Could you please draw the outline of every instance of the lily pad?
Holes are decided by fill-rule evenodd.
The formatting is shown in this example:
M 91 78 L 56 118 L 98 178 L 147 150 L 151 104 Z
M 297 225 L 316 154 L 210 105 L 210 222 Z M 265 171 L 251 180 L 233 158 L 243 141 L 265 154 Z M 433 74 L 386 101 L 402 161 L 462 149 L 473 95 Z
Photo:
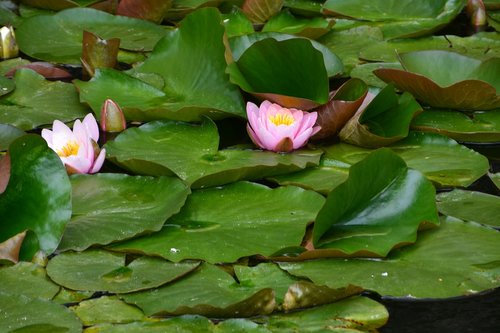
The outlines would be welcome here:
M 284 0 L 245 0 L 241 7 L 243 12 L 249 17 L 252 22 L 257 23 L 264 23 L 270 18 L 280 12 L 284 2 Z
M 20 262 L 13 266 L 0 268 L 0 293 L 13 293 L 17 295 L 22 295 L 33 298 L 37 298 L 51 300 L 59 291 L 60 287 L 47 278 L 45 269 L 39 265 L 27 262 Z
M 293 35 L 274 32 L 261 32 L 234 37 L 229 39 L 230 49 L 231 47 L 232 56 L 235 61 L 238 61 L 244 52 L 255 43 L 270 38 L 274 39 L 277 41 L 286 41 L 284 40 L 303 38 Z M 322 53 L 324 63 L 328 76 L 331 77 L 340 75 L 344 70 L 342 62 L 337 55 L 332 52 L 328 47 L 314 40 L 306 39 L 310 41 L 311 44 L 314 48 Z
M 342 141 L 360 146 L 372 148 L 386 146 L 405 138 L 408 134 L 411 121 L 414 115 L 422 111 L 421 107 L 415 100 L 412 95 L 405 92 L 399 97 L 392 85 L 389 85 L 381 90 L 365 108 L 358 111 L 346 124 L 340 131 L 339 136 Z
M 402 245 L 415 242 L 418 229 L 424 225 L 430 226 L 439 224 L 435 201 L 435 190 L 431 183 L 419 171 L 408 169 L 404 161 L 388 149 L 381 149 L 372 153 L 360 162 L 351 167 L 348 180 L 334 189 L 328 196 L 325 204 L 319 212 L 314 225 L 313 234 L 314 247 L 320 252 L 353 256 L 386 256 L 392 248 Z
M 393 251 L 387 259 L 376 260 L 368 259 L 324 259 L 294 263 L 281 263 L 280 267 L 294 275 L 311 279 L 314 283 L 328 286 L 333 288 L 352 283 L 385 296 L 421 298 L 446 298 L 471 294 L 500 286 L 500 249 L 498 245 L 500 238 L 500 233 L 495 230 L 472 223 L 467 223 L 451 218 L 441 221 L 441 227 L 420 233 L 416 244 Z
M 274 309 L 276 304 L 275 299 L 275 293 L 273 289 L 259 286 L 254 287 L 238 284 L 232 276 L 214 265 L 204 264 L 196 271 L 184 278 L 160 288 L 121 296 L 128 303 L 134 304 L 143 310 L 146 315 L 161 315 L 198 314 L 220 318 L 237 316 L 242 318 L 260 314 L 270 314 Z
M 87 300 L 79 303 L 78 306 L 73 307 L 72 309 L 82 322 L 86 326 L 108 323 L 115 324 L 128 323 L 145 319 L 143 312 L 139 309 L 120 300 L 116 297 L 110 296 L 104 296 L 99 298 Z
M 225 48 L 223 42 L 224 29 L 220 15 L 215 8 L 206 8 L 189 15 L 182 21 L 179 28 L 168 32 L 164 38 L 158 42 L 149 58 L 130 72 L 131 76 L 121 72 L 110 70 L 98 71 L 93 79 L 88 82 L 76 81 L 76 86 L 80 89 L 82 101 L 87 102 L 98 115 L 105 99 L 112 98 L 123 110 L 128 120 L 137 120 L 170 119 L 190 121 L 199 121 L 202 115 L 209 115 L 212 119 L 233 116 L 245 117 L 243 99 L 237 87 L 229 82 L 229 77 L 225 74 L 226 64 L 224 56 Z
M 271 189 L 262 185 L 246 182 L 237 182 L 226 186 L 195 191 L 189 197 L 181 212 L 169 219 L 161 231 L 146 237 L 138 238 L 113 245 L 110 248 L 116 251 L 138 252 L 161 256 L 175 262 L 185 259 L 199 258 L 211 263 L 226 262 L 233 262 L 242 257 L 259 254 L 267 256 L 287 247 L 300 245 L 308 223 L 314 220 L 324 201 L 322 195 L 295 187 L 282 187 Z
M 402 69 L 401 63 L 397 62 L 376 62 L 372 63 L 368 63 L 362 64 L 356 66 L 351 70 L 350 75 L 353 78 L 357 78 L 362 80 L 368 85 L 372 87 L 380 88 L 381 89 L 387 86 L 387 84 L 376 76 L 373 71 L 377 69 L 383 68 Z
M 489 173 L 488 175 L 493 182 L 499 190 L 500 188 L 500 173 Z
M 266 99 L 286 107 L 292 107 L 303 110 L 307 110 L 326 103 L 328 99 L 328 77 L 321 52 L 315 49 L 309 41 L 301 38 L 278 41 L 272 38 L 268 38 L 254 43 L 241 55 L 237 61 L 228 67 L 232 82 L 236 83 L 245 91 L 255 95 L 261 99 Z
M 444 136 L 432 133 L 410 132 L 408 137 L 388 147 L 403 159 L 409 167 L 420 171 L 438 187 L 461 186 L 465 188 L 487 173 L 489 167 L 488 158 Z M 292 184 L 321 192 L 326 194 L 346 179 L 351 165 L 360 161 L 368 155 L 372 150 L 343 143 L 323 147 L 325 152 L 318 167 L 310 168 L 294 173 L 271 177 L 281 185 Z
M 7 124 L 0 124 L 0 151 L 7 150 L 11 142 L 25 134 L 25 132 L 18 128 Z
M 223 21 L 227 37 L 229 38 L 242 35 L 250 34 L 254 33 L 254 29 L 252 23 L 248 18 L 241 10 L 239 7 L 233 7 L 233 10 L 227 14 L 223 14 Z
M 82 39 L 84 30 L 89 31 L 104 39 L 120 38 L 120 48 L 128 50 L 141 51 L 151 51 L 154 46 L 165 34 L 166 30 L 156 24 L 142 20 L 121 16 L 116 16 L 97 10 L 89 8 L 72 8 L 60 12 L 54 15 L 39 15 L 23 20 L 22 24 L 16 29 L 16 35 L 20 50 L 31 57 L 51 62 L 71 64 L 79 64 L 82 50 Z
M 112 242 L 129 238 L 147 232 L 160 230 L 166 220 L 181 209 L 190 191 L 188 187 L 178 178 L 166 177 L 155 178 L 140 176 L 135 177 L 119 174 L 100 174 L 96 175 L 76 175 L 71 177 L 72 187 L 73 216 L 64 233 L 59 250 L 82 250 L 96 244 L 108 244 Z
M 104 291 L 115 293 L 126 293 L 156 287 L 178 278 L 188 273 L 200 264 L 196 262 L 180 263 L 172 263 L 159 258 L 143 257 L 138 258 L 127 264 L 125 254 L 116 254 L 100 250 L 88 250 L 84 252 L 66 252 L 58 255 L 50 260 L 47 266 L 47 273 L 51 279 L 60 285 L 73 290 Z
M 0 292 L 0 331 L 7 332 L 82 332 L 82 325 L 75 315 L 69 310 L 63 306 L 44 299 L 36 298 L 32 298 L 24 295 L 12 294 Z
M 11 164 L 10 171 L 10 178 L 5 192 L 0 195 L 0 214 L 2 218 L 0 226 L 0 240 L 5 240 L 25 230 L 30 230 L 34 232 L 39 244 L 28 244 L 23 259 L 29 260 L 39 248 L 47 254 L 52 253 L 58 246 L 66 225 L 71 215 L 71 186 L 65 169 L 56 153 L 48 147 L 45 141 L 39 135 L 25 135 L 12 142 L 9 148 L 9 152 Z
M 0 98 L 0 123 L 9 124 L 23 130 L 30 130 L 42 125 L 51 123 L 57 119 L 64 122 L 73 120 L 77 118 L 82 118 L 90 111 L 79 102 L 77 92 L 72 84 L 60 82 L 51 82 L 44 79 L 44 77 L 29 69 L 20 69 L 16 71 L 14 79 L 17 88 L 10 94 Z
M 468 142 L 500 142 L 500 109 L 486 111 L 479 111 L 468 113 L 457 111 L 449 110 L 429 109 L 414 118 L 411 125 L 412 129 L 420 131 L 433 132 L 448 136 L 456 140 Z
M 468 191 L 457 189 L 452 190 L 454 191 L 441 193 L 437 197 L 437 206 L 440 213 L 448 216 L 452 216 L 463 220 L 472 221 L 483 224 L 496 227 L 500 227 L 500 222 L 498 218 L 500 215 L 500 197 L 484 193 L 472 191 Z
M 331 19 L 319 17 L 309 18 L 299 18 L 295 16 L 288 10 L 283 10 L 277 15 L 271 18 L 263 28 L 262 31 L 266 32 L 270 31 L 296 35 L 314 39 L 316 39 L 329 32 L 335 21 Z
M 468 57 L 452 52 L 436 50 L 430 51 L 420 51 L 400 54 L 400 60 L 405 70 L 389 69 L 378 69 L 373 72 L 385 82 L 393 83 L 401 90 L 410 92 L 419 100 L 431 106 L 441 108 L 476 110 L 488 110 L 500 107 L 500 79 L 500 58 L 493 58 L 483 61 Z
M 149 123 L 137 128 L 130 128 L 123 132 L 114 141 L 106 143 L 108 157 L 122 166 L 134 172 L 142 174 L 162 175 L 175 174 L 194 188 L 205 187 L 220 185 L 243 179 L 259 179 L 265 176 L 300 170 L 308 166 L 317 164 L 322 152 L 318 150 L 314 151 L 301 150 L 288 154 L 278 154 L 266 151 L 243 149 L 230 149 L 218 150 L 219 140 L 216 125 L 210 120 L 206 118 L 201 125 L 177 122 L 158 121 Z
M 466 0 L 423 0 L 416 3 L 410 0 L 405 0 L 388 3 L 383 0 L 375 0 L 368 2 L 361 0 L 328 0 L 323 5 L 322 13 L 368 21 L 379 22 L 383 22 L 379 25 L 386 39 L 421 36 L 431 33 L 451 22 L 462 10 L 466 4 Z

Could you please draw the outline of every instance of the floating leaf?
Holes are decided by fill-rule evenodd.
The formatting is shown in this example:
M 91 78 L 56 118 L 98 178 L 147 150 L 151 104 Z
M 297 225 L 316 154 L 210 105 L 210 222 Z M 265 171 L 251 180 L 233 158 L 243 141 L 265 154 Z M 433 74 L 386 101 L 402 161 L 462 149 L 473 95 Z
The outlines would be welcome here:
M 393 251 L 387 259 L 378 260 L 366 259 L 325 259 L 295 263 L 280 263 L 281 267 L 294 275 L 309 278 L 315 283 L 335 288 L 351 283 L 387 296 L 421 298 L 444 298 L 471 294 L 500 286 L 500 250 L 498 246 L 500 235 L 497 231 L 472 223 L 465 223 L 448 217 L 438 228 L 420 233 L 419 238 L 416 244 Z
M 242 35 L 250 34 L 254 33 L 254 29 L 252 23 L 245 14 L 241 11 L 239 7 L 234 7 L 230 13 L 223 15 L 223 21 L 227 37 L 229 38 Z
M 339 136 L 345 142 L 371 148 L 385 146 L 391 144 L 404 138 L 408 135 L 410 123 L 414 115 L 422 111 L 421 107 L 409 93 L 403 93 L 400 97 L 395 91 L 393 85 L 389 85 L 379 92 L 369 104 L 354 115 L 340 131 Z
M 180 280 L 157 289 L 141 292 L 121 296 L 127 303 L 135 304 L 144 311 L 145 315 L 186 314 L 199 314 L 219 318 L 236 316 L 241 317 L 247 317 L 260 314 L 269 314 L 275 309 L 275 292 L 270 288 L 255 287 L 238 284 L 232 276 L 215 266 L 204 263 L 198 270 Z
M 301 38 L 278 41 L 272 38 L 268 38 L 254 43 L 241 55 L 237 61 L 229 66 L 228 70 L 231 76 L 231 81 L 237 84 L 245 91 L 251 93 L 261 99 L 266 99 L 286 107 L 307 110 L 328 102 L 328 77 L 321 52 L 315 49 L 309 41 Z
M 14 81 L 8 78 L 1 76 L 0 77 L 0 96 L 6 95 L 15 89 L 15 85 Z
M 90 82 L 75 82 L 81 93 L 80 99 L 89 104 L 98 116 L 105 99 L 110 98 L 120 105 L 128 120 L 172 119 L 190 121 L 200 121 L 202 115 L 209 115 L 212 119 L 232 116 L 245 117 L 243 101 L 237 86 L 230 83 L 225 71 L 226 63 L 224 56 L 225 48 L 223 42 L 224 27 L 221 22 L 221 17 L 217 10 L 213 8 L 199 10 L 185 18 L 178 29 L 170 31 L 156 46 L 149 58 L 132 70 L 133 77 L 123 73 L 109 70 L 97 71 L 96 75 Z
M 485 112 L 483 111 L 478 111 L 470 113 L 466 113 L 458 111 L 449 110 L 429 109 L 415 117 L 412 122 L 411 127 L 416 130 L 428 132 L 433 132 L 448 136 L 456 140 L 470 142 L 500 142 L 500 109 L 493 110 Z
M 439 224 L 435 202 L 435 191 L 433 186 L 420 172 L 407 168 L 404 161 L 388 149 L 381 149 L 372 153 L 360 162 L 351 167 L 348 180 L 334 189 L 328 196 L 325 204 L 319 212 L 314 225 L 313 234 L 314 247 L 322 252 L 352 256 L 386 256 L 392 248 L 402 245 L 415 242 L 418 228 L 422 225 Z M 338 202 L 345 202 L 341 206 Z
M 138 128 L 130 128 L 123 132 L 113 141 L 106 144 L 108 158 L 115 161 L 120 165 L 137 173 L 157 175 L 164 175 L 174 173 L 180 178 L 195 188 L 220 185 L 243 179 L 259 179 L 267 175 L 284 173 L 299 170 L 317 163 L 321 154 L 319 150 L 313 151 L 301 150 L 288 154 L 277 154 L 273 152 L 244 149 L 230 149 L 218 150 L 219 140 L 216 126 L 211 120 L 205 119 L 203 123 L 199 125 L 169 121 L 163 121 L 151 122 Z
M 140 1 L 140 2 L 133 0 L 121 0 L 119 3 L 116 11 L 117 15 L 121 15 L 151 21 L 157 23 L 161 23 L 165 15 L 172 5 L 172 0 L 154 0 Z
M 497 187 L 499 190 L 500 188 L 500 173 L 489 173 L 488 175 L 493 182 Z
M 400 60 L 405 70 L 389 69 L 378 69 L 374 71 L 377 76 L 386 82 L 395 84 L 399 89 L 412 93 L 417 99 L 434 107 L 443 108 L 474 110 L 487 110 L 500 107 L 500 79 L 500 58 L 493 58 L 483 61 L 461 55 L 453 52 L 434 50 L 430 51 L 420 51 L 400 54 Z
M 101 0 L 22 0 L 21 2 L 25 4 L 30 6 L 58 11 L 63 10 L 68 8 L 72 8 L 82 6 L 86 6 Z
M 15 77 L 16 89 L 10 94 L 0 98 L 0 123 L 9 124 L 17 127 L 23 130 L 30 130 L 35 128 L 40 125 L 52 123 L 56 119 L 63 121 L 70 121 L 78 118 L 82 118 L 88 113 L 88 109 L 79 103 L 78 99 L 78 95 L 73 85 L 67 83 L 46 81 L 42 76 L 29 69 L 21 69 L 16 71 Z
M 121 16 L 116 16 L 97 10 L 89 8 L 72 8 L 53 15 L 40 15 L 25 19 L 16 31 L 16 35 L 20 50 L 31 57 L 51 62 L 71 64 L 80 64 L 82 45 L 83 31 L 87 30 L 105 39 L 119 38 L 121 47 L 126 50 L 143 51 L 150 51 L 159 40 L 165 35 L 166 31 L 162 27 L 147 21 Z
M 284 2 L 284 0 L 245 0 L 241 7 L 243 12 L 250 18 L 252 22 L 257 23 L 263 23 L 276 14 L 280 12 Z
M 49 301 L 38 298 L 33 298 L 22 295 L 0 292 L 0 311 L 1 315 L 0 326 L 0 331 L 7 332 L 82 332 L 82 326 L 80 322 L 72 312 L 63 306 Z
M 318 114 L 317 125 L 321 126 L 321 130 L 314 136 L 314 139 L 319 139 L 328 137 L 337 134 L 355 113 L 362 104 L 368 92 L 368 87 L 362 80 L 356 79 L 350 79 L 335 91 L 330 94 L 330 101 L 326 104 L 316 109 Z
M 13 266 L 0 268 L 0 293 L 12 293 L 18 295 L 23 295 L 28 297 L 45 299 L 50 300 L 58 293 L 60 288 L 46 277 L 46 273 L 44 268 L 32 263 L 26 262 L 21 262 Z
M 106 291 L 114 293 L 125 293 L 157 287 L 186 274 L 197 267 L 199 263 L 172 263 L 159 258 L 139 257 L 126 265 L 125 254 L 116 254 L 100 250 L 88 250 L 84 252 L 65 252 L 51 259 L 47 266 L 47 272 L 50 278 L 60 285 L 73 290 Z
M 31 62 L 33 63 L 22 64 L 13 68 L 5 73 L 4 75 L 8 77 L 12 77 L 18 69 L 25 68 L 33 70 L 47 79 L 56 80 L 68 80 L 73 78 L 72 74 L 65 70 L 50 63 L 44 62 Z
M 283 11 L 269 20 L 262 30 L 264 32 L 272 31 L 301 36 L 313 39 L 317 39 L 328 32 L 335 22 L 334 20 L 320 17 L 310 18 L 297 18 L 288 10 L 283 10 Z
M 410 0 L 405 0 L 388 3 L 383 0 L 373 0 L 367 3 L 362 0 L 328 0 L 323 5 L 323 13 L 339 16 L 371 21 L 376 22 L 381 22 L 380 27 L 386 39 L 409 37 L 415 37 L 431 33 L 451 22 L 462 10 L 466 4 L 466 0 L 423 0 L 415 3 Z
M 491 226 L 500 227 L 500 222 L 497 217 L 500 216 L 500 197 L 480 192 L 468 191 L 457 189 L 452 190 L 454 191 L 437 194 L 437 206 L 440 213 L 448 216 L 452 216 L 463 220 L 472 221 Z
M 120 38 L 114 38 L 106 40 L 88 31 L 83 31 L 82 52 L 81 60 L 85 76 L 94 76 L 96 68 L 113 68 L 117 66 L 117 59 L 120 42 Z
M 25 132 L 21 130 L 16 127 L 6 124 L 0 124 L 0 151 L 7 150 L 11 142 L 25 134 Z M 0 193 L 3 192 L 0 189 Z
M 176 21 L 180 20 L 189 14 L 201 8 L 206 7 L 215 7 L 219 5 L 223 0 L 173 0 L 173 3 L 165 18 L 166 20 L 171 21 Z
M 9 148 L 9 152 L 11 164 L 10 173 L 10 179 L 5 192 L 0 195 L 0 215 L 2 219 L 0 227 L 0 240 L 4 240 L 26 230 L 30 230 L 34 232 L 39 243 L 39 248 L 47 254 L 52 253 L 58 246 L 66 224 L 69 220 L 71 215 L 71 186 L 65 169 L 56 153 L 48 147 L 45 141 L 37 135 L 26 135 L 13 141 Z M 29 260 L 38 249 L 37 245 L 31 244 L 22 258 Z
M 199 258 L 211 263 L 224 262 L 233 262 L 242 257 L 259 254 L 267 256 L 287 247 L 300 245 L 308 223 L 314 220 L 324 200 L 319 194 L 294 187 L 283 187 L 271 189 L 262 185 L 245 182 L 238 182 L 226 186 L 195 191 L 189 197 L 181 212 L 169 219 L 161 231 L 148 236 L 127 241 L 111 246 L 113 250 L 138 252 L 161 256 L 176 262 L 189 258 Z
M 284 40 L 303 38 L 292 35 L 273 32 L 260 32 L 241 36 L 234 37 L 229 39 L 229 42 L 232 54 L 234 60 L 237 61 L 247 49 L 255 43 L 265 39 L 271 38 L 277 41 L 286 41 Z M 311 44 L 314 48 L 322 53 L 324 63 L 328 76 L 331 77 L 336 76 L 342 73 L 344 68 L 341 60 L 324 45 L 314 40 L 306 39 L 310 41 Z
M 184 183 L 177 178 L 169 177 L 151 178 L 153 177 L 130 176 L 119 174 L 100 174 L 96 175 L 76 175 L 71 177 L 72 187 L 73 217 L 67 226 L 58 250 L 66 250 L 71 249 L 82 250 L 96 244 L 108 244 L 114 241 L 126 239 L 145 232 L 160 230 L 164 223 L 169 217 L 178 212 L 183 205 L 190 191 Z
M 133 306 L 127 304 L 117 298 L 117 297 L 104 296 L 96 299 L 92 299 L 81 302 L 77 306 L 72 309 L 85 326 L 107 323 L 114 324 L 126 323 L 143 320 L 145 317 L 141 310 Z
M 351 78 L 357 78 L 362 80 L 369 86 L 378 88 L 383 89 L 387 84 L 376 76 L 373 71 L 377 69 L 384 68 L 403 69 L 399 62 L 395 63 L 389 63 L 385 62 L 381 63 L 377 62 L 375 63 L 367 63 L 358 65 L 353 68 L 350 73 Z

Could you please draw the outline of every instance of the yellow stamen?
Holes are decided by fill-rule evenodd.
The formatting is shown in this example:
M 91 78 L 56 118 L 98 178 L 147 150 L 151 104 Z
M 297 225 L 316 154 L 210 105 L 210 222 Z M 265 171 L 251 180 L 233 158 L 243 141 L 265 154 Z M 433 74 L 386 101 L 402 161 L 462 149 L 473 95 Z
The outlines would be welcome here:
M 56 152 L 61 157 L 68 157 L 73 155 L 77 155 L 79 150 L 79 146 L 77 142 L 73 141 L 69 141 L 66 145 Z
M 291 125 L 295 122 L 295 120 L 291 114 L 285 113 L 277 113 L 277 114 L 269 116 L 269 120 L 277 126 L 282 125 L 290 126 Z

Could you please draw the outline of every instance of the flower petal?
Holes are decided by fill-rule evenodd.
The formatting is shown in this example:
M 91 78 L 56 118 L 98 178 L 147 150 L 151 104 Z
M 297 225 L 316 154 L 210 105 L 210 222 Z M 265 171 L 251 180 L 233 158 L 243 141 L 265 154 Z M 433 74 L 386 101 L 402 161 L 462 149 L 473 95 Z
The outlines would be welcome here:
M 98 172 L 101 168 L 105 160 L 105 154 L 106 150 L 103 148 L 100 152 L 97 158 L 95 159 L 94 164 L 89 172 L 90 173 L 94 173 Z
M 46 129 L 42 129 L 41 135 L 45 140 L 50 148 L 52 148 L 53 132 L 50 130 Z
M 71 173 L 80 173 L 84 174 L 88 173 L 91 166 L 91 162 L 87 159 L 83 158 L 78 157 L 80 156 L 71 155 L 73 156 L 65 157 L 61 157 L 61 159 L 66 166 L 70 168 L 67 170 Z
M 99 137 L 99 130 L 97 122 L 95 118 L 92 113 L 88 113 L 85 117 L 82 122 L 87 132 L 89 137 L 93 139 L 96 143 L 98 141 Z

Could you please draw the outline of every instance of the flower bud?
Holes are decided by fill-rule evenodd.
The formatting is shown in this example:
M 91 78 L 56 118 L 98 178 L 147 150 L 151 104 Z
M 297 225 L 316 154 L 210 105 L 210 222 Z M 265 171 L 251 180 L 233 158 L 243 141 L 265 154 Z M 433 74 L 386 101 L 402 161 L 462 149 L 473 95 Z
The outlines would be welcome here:
M 110 99 L 106 99 L 103 104 L 101 111 L 101 122 L 100 120 L 101 129 L 106 132 L 120 132 L 126 129 L 126 122 L 125 117 L 121 109 L 114 101 Z
M 1 58 L 6 59 L 14 58 L 18 56 L 19 49 L 16 41 L 15 36 L 14 30 L 12 26 L 3 26 L 0 30 L 0 37 L 1 41 L 0 48 L 0 54 Z

